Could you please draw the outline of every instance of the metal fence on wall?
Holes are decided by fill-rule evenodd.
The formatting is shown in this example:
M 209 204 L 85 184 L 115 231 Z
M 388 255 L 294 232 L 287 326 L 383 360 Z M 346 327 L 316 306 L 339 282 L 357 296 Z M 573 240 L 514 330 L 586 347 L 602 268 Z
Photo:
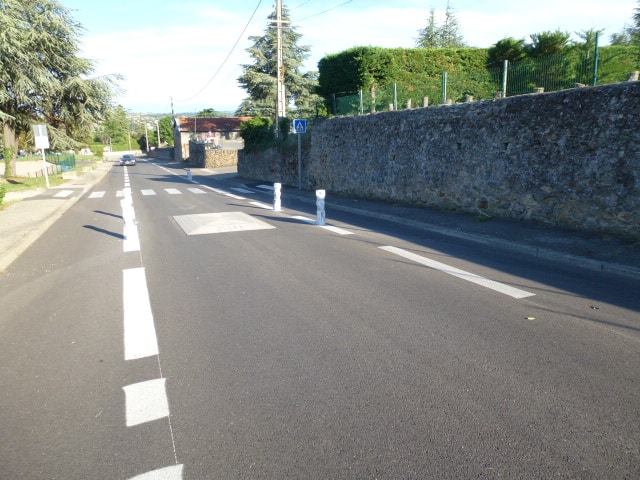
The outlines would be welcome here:
M 515 62 L 506 62 L 501 66 L 467 73 L 457 74 L 443 72 L 441 76 L 424 78 L 420 83 L 407 84 L 397 83 L 388 86 L 355 93 L 334 94 L 331 99 L 330 110 L 337 115 L 355 115 L 375 112 L 490 99 L 540 92 L 551 92 L 580 86 L 609 84 L 627 81 L 631 73 L 640 69 L 640 49 L 624 53 L 604 50 L 571 56 L 562 55 L 531 59 Z

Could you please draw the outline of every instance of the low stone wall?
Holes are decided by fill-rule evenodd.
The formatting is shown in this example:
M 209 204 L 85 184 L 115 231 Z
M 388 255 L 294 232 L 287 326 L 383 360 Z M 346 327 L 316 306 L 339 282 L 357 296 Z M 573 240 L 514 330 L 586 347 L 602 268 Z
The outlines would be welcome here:
M 238 165 L 238 150 L 217 149 L 207 148 L 206 144 L 190 142 L 189 144 L 190 156 L 188 162 L 190 166 L 198 168 L 214 168 Z
M 315 122 L 310 137 L 310 145 L 303 157 L 303 187 L 324 188 L 330 193 L 380 199 L 416 205 L 473 212 L 518 219 L 530 219 L 571 228 L 620 233 L 640 237 L 640 82 L 583 88 L 458 105 L 433 107 L 352 117 L 333 118 Z M 248 178 L 297 184 L 297 170 L 291 171 L 291 155 L 282 156 L 270 151 L 241 156 L 238 173 Z

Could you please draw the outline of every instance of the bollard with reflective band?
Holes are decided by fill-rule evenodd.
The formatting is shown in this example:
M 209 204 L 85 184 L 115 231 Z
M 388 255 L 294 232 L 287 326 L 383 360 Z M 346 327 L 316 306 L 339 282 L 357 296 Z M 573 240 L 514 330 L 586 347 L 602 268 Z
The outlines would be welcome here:
M 188 181 L 192 181 L 192 173 L 190 169 L 187 169 L 187 177 Z
M 274 211 L 280 211 L 282 210 L 281 205 L 281 183 L 274 183 L 274 205 L 273 207 Z
M 317 210 L 317 225 L 325 225 L 325 190 L 316 190 L 316 196 L 317 202 L 316 200 Z

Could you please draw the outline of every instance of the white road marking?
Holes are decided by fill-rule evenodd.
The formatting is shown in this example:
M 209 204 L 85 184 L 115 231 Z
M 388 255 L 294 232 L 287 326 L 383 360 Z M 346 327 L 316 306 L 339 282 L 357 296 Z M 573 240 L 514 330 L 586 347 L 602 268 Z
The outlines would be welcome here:
M 123 191 L 120 190 L 116 192 L 116 197 L 123 197 L 124 195 Z
M 73 194 L 73 190 L 62 190 L 55 194 L 54 197 L 59 198 L 66 198 Z
M 260 208 L 261 208 L 269 210 L 273 210 L 273 205 L 268 205 L 260 202 L 254 201 L 253 201 L 249 203 Z
M 182 480 L 183 465 L 176 465 L 174 466 L 168 467 L 156 470 L 139 475 L 128 480 Z
M 504 284 L 480 276 L 427 258 L 399 248 L 391 246 L 382 246 L 381 249 L 408 259 L 420 264 L 457 277 L 518 299 L 534 296 L 535 294 Z
M 205 194 L 207 193 L 203 190 L 199 188 L 195 187 L 191 188 L 188 188 L 189 191 L 196 194 Z
M 156 192 L 152 189 L 144 189 L 140 191 L 143 196 L 151 196 L 156 195 Z
M 245 200 L 245 197 L 238 196 L 230 193 L 228 192 L 221 191 L 222 194 L 229 197 L 239 200 Z
M 97 192 L 92 192 L 89 196 L 90 199 L 99 198 L 103 198 L 106 192 L 104 191 L 95 191 Z
M 195 235 L 256 230 L 271 229 L 276 228 L 267 223 L 242 212 L 219 212 L 215 213 L 174 216 L 174 219 L 187 235 Z
M 257 188 L 266 189 L 264 190 L 269 190 L 273 191 L 274 189 L 273 185 L 257 185 Z
M 169 408 L 165 385 L 166 378 L 160 378 L 129 385 L 124 387 L 126 402 L 126 426 L 129 427 L 145 423 L 169 416 Z
M 330 225 L 323 225 L 320 227 L 341 235 L 350 235 L 354 233 L 344 229 L 334 226 Z
M 354 233 L 344 229 L 334 226 L 330 225 L 321 225 L 320 227 L 338 234 L 343 235 L 349 235 Z M 309 218 L 302 216 L 293 216 L 292 218 L 303 221 L 303 222 L 314 225 L 317 225 L 317 220 Z
M 125 360 L 144 358 L 158 354 L 158 347 L 156 334 L 149 296 L 144 268 L 123 269 L 123 296 L 124 318 L 124 342 Z
M 183 194 L 177 189 L 173 188 L 168 188 L 164 189 L 166 192 L 172 195 L 179 195 Z
M 311 224 L 317 224 L 317 221 L 313 219 L 308 218 L 303 216 L 293 216 L 292 218 L 303 221 L 303 222 Z
M 252 191 L 245 188 L 237 187 L 232 187 L 231 190 L 233 190 L 237 192 L 245 194 L 252 193 L 253 193 Z

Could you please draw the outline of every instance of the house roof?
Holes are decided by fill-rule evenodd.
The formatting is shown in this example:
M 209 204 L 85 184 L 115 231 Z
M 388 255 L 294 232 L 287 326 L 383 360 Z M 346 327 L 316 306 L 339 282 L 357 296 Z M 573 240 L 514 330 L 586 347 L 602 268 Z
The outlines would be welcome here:
M 175 122 L 180 132 L 186 132 L 203 133 L 211 131 L 212 132 L 239 132 L 242 123 L 253 118 L 251 117 L 232 117 L 206 118 L 183 117 L 179 118 L 175 118 Z

